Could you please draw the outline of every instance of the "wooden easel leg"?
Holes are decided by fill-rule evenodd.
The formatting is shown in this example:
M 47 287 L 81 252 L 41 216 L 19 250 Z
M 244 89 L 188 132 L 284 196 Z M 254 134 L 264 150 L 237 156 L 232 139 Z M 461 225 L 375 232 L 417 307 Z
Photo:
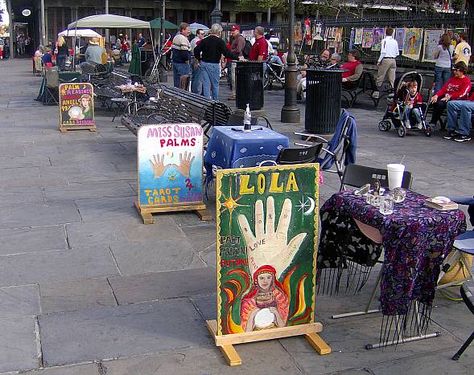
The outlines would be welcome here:
M 242 364 L 242 361 L 239 355 L 235 349 L 233 345 L 225 345 L 219 347 L 225 358 L 229 366 L 238 366 Z
M 61 133 L 66 133 L 67 131 L 68 130 L 62 127 L 60 127 L 59 130 Z
M 96 132 L 96 128 L 94 127 L 95 128 L 90 128 L 89 131 L 92 132 Z
M 152 213 L 142 210 L 138 203 L 135 200 L 134 205 L 139 214 L 142 218 L 144 224 L 152 224 L 154 223 L 154 219 Z
M 212 216 L 208 209 L 204 209 L 202 210 L 196 210 L 195 212 L 202 221 L 208 221 L 212 220 Z
M 308 333 L 310 334 L 305 334 L 305 337 L 310 344 L 316 351 L 318 354 L 323 355 L 329 354 L 331 353 L 331 349 L 323 339 L 316 333 Z

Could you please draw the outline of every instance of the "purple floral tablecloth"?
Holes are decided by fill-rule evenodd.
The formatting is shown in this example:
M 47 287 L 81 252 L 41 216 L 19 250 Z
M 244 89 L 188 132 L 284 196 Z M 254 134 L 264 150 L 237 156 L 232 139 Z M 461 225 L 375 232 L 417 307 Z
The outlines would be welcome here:
M 417 301 L 429 309 L 434 298 L 436 284 L 440 270 L 440 266 L 444 258 L 451 250 L 455 237 L 466 230 L 465 214 L 460 210 L 440 211 L 423 205 L 427 197 L 408 190 L 405 202 L 395 204 L 393 214 L 383 216 L 377 208 L 366 203 L 364 197 L 355 196 L 352 191 L 345 191 L 333 195 L 321 208 L 322 218 L 326 212 L 337 212 L 338 216 L 345 216 L 349 221 L 353 218 L 378 229 L 381 233 L 385 252 L 383 274 L 381 284 L 381 294 L 380 301 L 383 315 L 406 315 L 411 307 L 412 302 Z

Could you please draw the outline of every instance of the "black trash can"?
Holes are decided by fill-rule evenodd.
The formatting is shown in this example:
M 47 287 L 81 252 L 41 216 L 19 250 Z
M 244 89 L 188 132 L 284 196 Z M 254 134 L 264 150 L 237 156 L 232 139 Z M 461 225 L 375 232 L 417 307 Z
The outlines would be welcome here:
M 340 116 L 341 102 L 342 74 L 345 70 L 335 69 L 308 69 L 306 72 L 306 94 L 305 131 L 310 133 L 321 134 L 327 134 L 334 133 L 337 122 Z
M 251 110 L 260 110 L 264 105 L 263 76 L 263 62 L 247 61 L 239 61 L 236 65 L 236 108 L 245 110 L 248 103 Z

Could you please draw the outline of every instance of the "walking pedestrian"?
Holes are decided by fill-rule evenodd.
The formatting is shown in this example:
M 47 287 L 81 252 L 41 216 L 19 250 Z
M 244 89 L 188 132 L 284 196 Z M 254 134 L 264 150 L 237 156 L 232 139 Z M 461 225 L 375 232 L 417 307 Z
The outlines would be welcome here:
M 453 59 L 455 64 L 462 61 L 463 62 L 468 66 L 469 66 L 469 62 L 471 57 L 472 49 L 471 51 L 471 46 L 466 42 L 467 37 L 465 33 L 461 33 L 460 32 L 459 37 L 460 42 L 456 45 L 456 47 L 454 51 Z
M 235 55 L 239 57 L 243 57 L 243 53 L 246 43 L 245 38 L 241 35 L 240 30 L 240 25 L 234 25 L 231 27 L 231 31 L 232 41 L 230 51 Z M 231 94 L 227 100 L 236 100 L 236 62 L 232 60 L 230 69 L 231 85 Z
M 205 35 L 204 30 L 200 29 L 196 29 L 196 37 L 191 40 L 191 62 L 192 60 L 191 67 L 192 73 L 191 90 L 193 93 L 202 94 L 202 81 L 200 77 L 200 70 L 199 61 L 194 58 L 194 50 L 197 45 L 201 42 Z
M 266 62 L 268 55 L 268 44 L 264 36 L 264 28 L 260 26 L 257 26 L 254 31 L 255 37 L 255 41 L 250 51 L 249 56 L 249 60 L 253 61 Z
M 388 27 L 386 30 L 386 37 L 382 40 L 381 45 L 381 52 L 377 62 L 378 68 L 378 72 L 377 76 L 376 83 L 378 90 L 373 92 L 372 96 L 376 99 L 378 99 L 380 94 L 380 89 L 387 78 L 392 88 L 394 88 L 395 75 L 396 71 L 396 58 L 399 54 L 399 47 L 397 41 L 393 37 L 394 28 Z
M 180 88 L 180 83 L 181 77 L 186 75 L 190 76 L 190 68 L 191 46 L 188 37 L 190 34 L 190 29 L 187 23 L 184 22 L 180 24 L 178 34 L 173 38 L 172 47 L 173 76 L 174 87 Z
M 203 86 L 203 96 L 217 100 L 218 101 L 220 72 L 220 61 L 222 55 L 234 59 L 240 58 L 227 50 L 225 42 L 221 39 L 222 27 L 221 25 L 216 23 L 211 26 L 208 37 L 202 40 L 196 47 L 194 51 L 194 57 L 200 61 L 201 78 Z
M 454 50 L 454 48 L 451 43 L 451 37 L 446 33 L 441 36 L 437 49 L 434 53 L 434 57 L 436 60 L 434 71 L 435 77 L 435 85 L 434 92 L 438 92 L 451 76 L 451 71 L 452 57 Z

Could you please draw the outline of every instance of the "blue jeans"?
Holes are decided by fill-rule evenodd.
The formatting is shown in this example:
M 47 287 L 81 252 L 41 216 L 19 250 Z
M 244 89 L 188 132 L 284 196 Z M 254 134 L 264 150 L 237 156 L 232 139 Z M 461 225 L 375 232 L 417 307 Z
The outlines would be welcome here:
M 203 89 L 202 88 L 203 84 L 202 83 L 201 75 L 201 70 L 200 66 L 196 66 L 192 65 L 192 76 L 191 91 L 194 93 L 198 94 L 202 94 Z
M 435 66 L 434 70 L 435 84 L 434 93 L 438 92 L 451 76 L 451 69 L 449 68 L 443 68 Z
M 471 128 L 471 118 L 474 111 L 474 102 L 465 100 L 454 100 L 452 101 L 448 101 L 447 106 L 447 127 L 448 131 L 455 131 L 462 135 L 469 136 Z M 458 120 L 458 114 L 459 116 L 459 123 Z
M 218 100 L 219 89 L 220 69 L 220 63 L 213 63 L 201 62 L 201 77 L 203 88 L 203 96 L 210 98 L 214 100 Z
M 56 58 L 56 63 L 60 71 L 61 71 L 65 70 L 66 58 L 68 57 L 65 55 L 57 55 Z
M 180 87 L 180 80 L 181 76 L 188 75 L 190 74 L 190 65 L 187 63 L 177 63 L 173 62 L 173 73 L 174 87 Z

